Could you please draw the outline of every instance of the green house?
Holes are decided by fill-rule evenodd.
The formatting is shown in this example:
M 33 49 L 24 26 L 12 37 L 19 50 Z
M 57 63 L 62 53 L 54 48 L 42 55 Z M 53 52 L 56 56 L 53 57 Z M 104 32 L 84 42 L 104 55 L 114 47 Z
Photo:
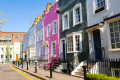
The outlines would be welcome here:
M 59 21 L 60 27 L 60 42 L 61 46 L 60 44 L 61 50 L 61 60 L 68 60 L 72 62 L 73 62 L 74 66 L 74 68 L 78 66 L 81 61 L 86 61 L 84 60 L 88 59 L 89 51 L 88 39 L 87 32 L 84 30 L 87 26 L 87 15 L 86 4 L 86 0 L 59 0 L 59 11 L 60 17 Z

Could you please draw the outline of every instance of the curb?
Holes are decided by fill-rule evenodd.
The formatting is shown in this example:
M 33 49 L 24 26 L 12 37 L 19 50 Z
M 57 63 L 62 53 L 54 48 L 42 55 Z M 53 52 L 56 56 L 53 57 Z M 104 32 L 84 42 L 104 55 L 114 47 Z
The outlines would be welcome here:
M 18 67 L 13 65 L 14 64 L 11 64 L 13 67 L 18 69 L 31 75 L 42 80 L 54 80 L 49 78 L 48 78 L 38 75 L 35 73 L 33 73 L 24 69 Z

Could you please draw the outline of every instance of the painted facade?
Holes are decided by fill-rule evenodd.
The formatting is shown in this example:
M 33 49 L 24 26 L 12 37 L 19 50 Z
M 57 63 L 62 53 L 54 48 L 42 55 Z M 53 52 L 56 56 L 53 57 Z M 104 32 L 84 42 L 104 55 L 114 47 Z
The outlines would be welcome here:
M 26 46 L 26 52 L 25 50 L 27 57 L 27 59 L 33 60 L 36 59 L 36 47 L 35 49 L 36 45 L 36 24 L 34 24 L 34 26 L 33 24 L 31 28 L 30 28 L 28 32 L 28 36 L 26 38 L 27 43 L 26 44 L 29 42 L 28 46 Z M 28 41 L 28 39 L 29 39 L 29 40 Z
M 7 45 L 9 45 L 10 53 L 11 53 L 10 57 L 10 61 L 14 61 L 19 59 L 20 57 L 20 44 L 21 44 L 23 39 L 26 35 L 26 33 L 18 32 L 0 32 L 0 54 L 1 58 L 0 56 L 0 62 L 6 62 L 6 51 Z
M 46 55 L 45 54 L 45 46 L 43 45 L 44 39 L 44 19 L 45 18 L 41 17 L 39 22 L 36 26 L 36 50 L 37 56 L 37 60 L 45 60 L 45 56 L 48 56 Z
M 47 7 L 47 9 L 44 14 L 44 40 L 45 40 L 43 44 L 45 45 L 45 54 L 48 55 L 49 61 L 47 62 L 51 63 L 53 58 L 55 58 L 59 59 L 60 57 L 60 40 L 59 25 L 59 14 L 57 13 L 58 7 L 58 2 L 54 2 L 50 7 L 48 5 Z M 48 9 L 48 13 L 47 11 Z M 49 10 L 48 8 L 49 7 Z
M 60 45 L 61 51 L 61 59 L 66 60 L 72 61 L 74 63 L 74 67 L 75 67 L 82 61 L 86 60 L 88 57 L 88 41 L 87 34 L 84 30 L 87 26 L 87 15 L 86 4 L 86 0 L 59 0 L 59 7 L 60 21 L 59 19 L 60 23 L 60 41 L 61 47 Z
M 119 11 L 120 4 L 119 6 L 120 2 L 119 0 L 112 1 L 114 0 L 105 0 L 101 3 L 99 4 L 102 6 L 97 5 L 97 3 L 100 3 L 96 1 L 98 0 L 87 0 L 87 14 L 88 28 L 85 30 L 88 32 L 89 38 L 89 47 L 90 51 L 89 53 L 91 57 L 91 58 L 96 59 L 101 59 L 114 58 L 118 58 L 119 60 L 120 56 L 120 43 L 119 45 L 120 39 L 119 34 L 120 34 L 118 26 L 120 26 L 120 9 Z M 97 40 L 96 39 L 97 37 Z M 97 42 L 97 45 L 96 43 Z

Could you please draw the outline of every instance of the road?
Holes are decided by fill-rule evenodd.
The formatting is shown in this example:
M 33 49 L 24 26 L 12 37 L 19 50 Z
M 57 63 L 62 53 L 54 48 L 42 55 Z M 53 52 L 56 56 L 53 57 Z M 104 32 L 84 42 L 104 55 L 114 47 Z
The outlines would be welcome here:
M 41 80 L 39 79 L 38 79 L 26 73 L 19 70 L 15 69 L 11 66 L 8 64 L 0 64 L 0 80 Z

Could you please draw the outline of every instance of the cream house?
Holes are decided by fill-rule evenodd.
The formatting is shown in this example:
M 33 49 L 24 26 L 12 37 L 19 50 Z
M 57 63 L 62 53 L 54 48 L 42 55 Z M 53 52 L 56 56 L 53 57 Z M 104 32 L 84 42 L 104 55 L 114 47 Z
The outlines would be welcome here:
M 88 27 L 86 29 L 87 32 L 89 37 L 89 50 L 90 58 L 98 60 L 98 59 L 115 58 L 120 58 L 120 8 L 119 10 L 120 6 L 120 1 L 118 0 L 87 0 L 87 15 Z

